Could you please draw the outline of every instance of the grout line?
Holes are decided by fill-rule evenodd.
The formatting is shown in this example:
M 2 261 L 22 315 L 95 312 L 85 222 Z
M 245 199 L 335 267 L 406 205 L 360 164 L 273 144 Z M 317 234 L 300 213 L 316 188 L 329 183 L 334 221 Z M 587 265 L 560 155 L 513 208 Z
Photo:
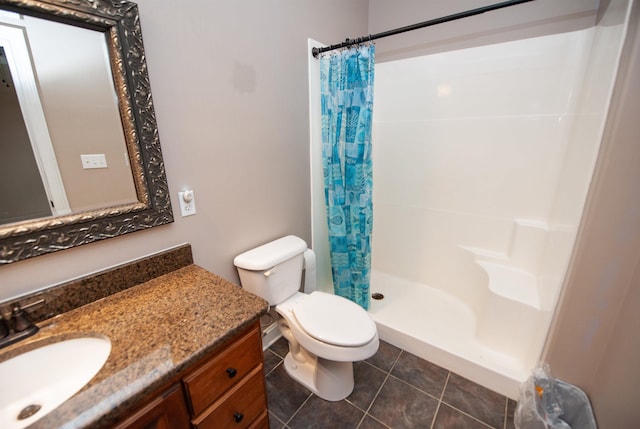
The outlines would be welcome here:
M 279 360 L 279 361 L 269 372 L 265 373 L 265 378 L 270 374 L 278 367 L 283 363 L 283 359 L 276 353 L 273 352 L 269 349 L 267 349 L 267 351 L 273 354 L 280 359 Z
M 274 350 L 272 350 L 272 347 L 274 347 L 276 343 L 280 341 L 280 339 L 279 339 L 275 342 L 268 348 L 266 349 L 268 350 L 275 354 L 275 355 L 281 357 L 283 360 L 286 356 L 282 356 Z M 288 350 L 288 342 L 287 344 L 287 352 Z M 283 338 L 285 337 L 280 337 Z M 286 355 L 286 353 L 284 354 Z
M 383 387 L 388 379 L 391 373 L 387 373 L 385 379 L 384 379 L 376 393 L 370 402 L 358 426 L 359 427 L 367 416 L 369 416 L 386 427 L 389 428 L 389 426 L 385 423 L 381 421 L 377 418 L 369 413 L 370 410 L 373 404 L 377 398 Z
M 388 379 L 391 373 L 387 373 L 383 381 L 378 389 L 367 407 L 365 411 L 365 415 L 368 414 L 373 404 L 379 395 L 381 391 Z
M 451 408 L 469 417 L 487 427 L 493 429 L 497 429 L 493 426 L 492 426 L 476 417 L 464 411 L 457 408 L 451 404 L 450 404 L 445 401 L 441 401 L 442 403 Z
M 509 399 L 507 398 L 505 398 L 505 402 L 504 415 L 503 429 L 506 429 L 507 424 L 508 410 Z
M 403 351 L 401 348 L 400 352 L 393 362 L 391 366 L 388 371 L 385 371 L 375 365 L 368 363 L 370 362 L 364 362 L 382 371 L 386 374 L 383 381 L 370 402 L 362 418 L 357 427 L 361 425 L 367 415 L 369 416 L 389 429 L 389 426 L 378 419 L 374 415 L 368 414 L 373 404 L 379 395 L 381 391 L 388 379 L 391 375 L 391 372 L 395 366 L 399 359 Z
M 434 428 L 438 413 L 440 409 L 444 395 L 447 386 L 451 375 L 451 371 L 448 371 L 447 377 L 443 386 L 437 405 L 436 410 L 434 414 L 430 428 L 432 429 Z
M 402 349 L 399 349 L 400 351 L 388 370 L 386 370 L 375 364 L 366 360 L 362 361 L 383 372 L 387 374 L 391 372 L 395 366 L 401 355 L 403 351 Z
M 396 358 L 391 366 L 391 367 L 388 372 L 388 374 L 391 374 L 392 371 L 395 367 L 401 356 L 405 351 L 402 349 L 400 349 L 400 352 Z
M 301 409 L 310 399 L 314 394 L 311 392 L 302 404 L 296 409 L 285 423 L 286 426 L 289 426 L 288 425 L 291 421 L 297 414 Z
M 384 383 L 388 377 L 389 373 L 366 361 L 362 361 L 362 363 L 370 366 L 378 370 L 384 374 L 384 379 L 376 393 L 370 402 L 367 406 L 367 408 L 363 408 L 352 402 L 348 397 L 343 400 L 348 403 L 357 409 L 366 413 L 373 403 Z M 354 388 L 355 390 L 355 385 Z
M 369 403 L 369 405 L 365 411 L 364 409 L 364 414 L 367 415 L 373 406 L 373 404 L 378 398 L 378 396 L 382 390 L 382 389 L 387 381 L 391 375 L 387 373 L 387 375 L 382 382 L 378 388 L 378 390 Z
M 431 394 L 412 384 L 404 380 L 403 380 L 392 374 L 389 374 L 389 376 L 402 383 L 418 391 L 439 402 L 442 399 L 440 399 L 432 394 Z M 442 393 L 441 396 L 442 398 Z
M 283 428 L 287 427 L 286 426 L 285 422 L 284 422 L 280 419 L 275 414 L 268 411 L 268 416 L 269 420 L 271 418 L 277 419 L 276 420 L 283 425 Z
M 385 428 L 390 429 L 392 429 L 391 426 L 390 426 L 371 415 L 365 413 L 365 414 L 356 428 L 356 429 L 360 428 L 360 427 L 364 421 L 364 419 L 368 416 L 375 421 Z
M 464 415 L 474 420 L 479 423 L 488 428 L 495 429 L 497 429 L 493 426 L 492 426 L 485 422 L 472 415 L 457 408 L 448 403 L 443 401 L 442 404 L 443 404 Z
M 441 402 L 442 402 L 451 374 L 451 371 L 448 371 L 447 377 L 444 384 L 439 400 Z

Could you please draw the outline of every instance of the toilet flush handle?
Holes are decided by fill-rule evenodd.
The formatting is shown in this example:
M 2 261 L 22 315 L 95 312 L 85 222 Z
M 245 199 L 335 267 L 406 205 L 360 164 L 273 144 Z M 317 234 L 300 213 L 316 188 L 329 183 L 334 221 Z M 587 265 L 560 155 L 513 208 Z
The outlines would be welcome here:
M 274 266 L 272 268 L 264 272 L 263 275 L 266 277 L 268 277 L 275 273 L 277 271 Z

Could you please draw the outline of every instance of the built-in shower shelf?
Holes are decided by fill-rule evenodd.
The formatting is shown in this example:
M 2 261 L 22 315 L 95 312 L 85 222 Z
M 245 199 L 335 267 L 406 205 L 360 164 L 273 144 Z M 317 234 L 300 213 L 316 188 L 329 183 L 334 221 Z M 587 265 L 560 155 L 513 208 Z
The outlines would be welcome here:
M 526 271 L 501 264 L 483 261 L 476 261 L 487 273 L 489 280 L 489 288 L 493 293 L 510 300 L 514 301 L 527 305 L 536 309 L 541 309 L 541 304 L 536 276 Z

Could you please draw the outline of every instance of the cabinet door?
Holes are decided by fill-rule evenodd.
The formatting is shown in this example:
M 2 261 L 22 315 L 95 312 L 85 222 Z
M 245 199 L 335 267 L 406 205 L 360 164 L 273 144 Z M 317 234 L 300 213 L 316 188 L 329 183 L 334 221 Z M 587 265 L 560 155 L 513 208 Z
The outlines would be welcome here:
M 116 427 L 116 429 L 190 429 L 189 417 L 180 386 L 174 386 L 141 409 L 126 420 Z

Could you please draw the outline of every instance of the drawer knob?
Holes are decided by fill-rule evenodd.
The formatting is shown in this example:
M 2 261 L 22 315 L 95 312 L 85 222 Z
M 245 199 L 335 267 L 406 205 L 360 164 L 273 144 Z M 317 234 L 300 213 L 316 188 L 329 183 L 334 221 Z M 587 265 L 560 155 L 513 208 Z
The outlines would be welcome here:
M 235 412 L 233 418 L 234 416 L 234 420 L 236 423 L 240 423 L 243 419 L 243 414 L 238 412 Z
M 230 379 L 236 376 L 237 374 L 237 370 L 234 368 L 230 368 L 232 367 L 228 368 L 227 367 L 226 371 Z

